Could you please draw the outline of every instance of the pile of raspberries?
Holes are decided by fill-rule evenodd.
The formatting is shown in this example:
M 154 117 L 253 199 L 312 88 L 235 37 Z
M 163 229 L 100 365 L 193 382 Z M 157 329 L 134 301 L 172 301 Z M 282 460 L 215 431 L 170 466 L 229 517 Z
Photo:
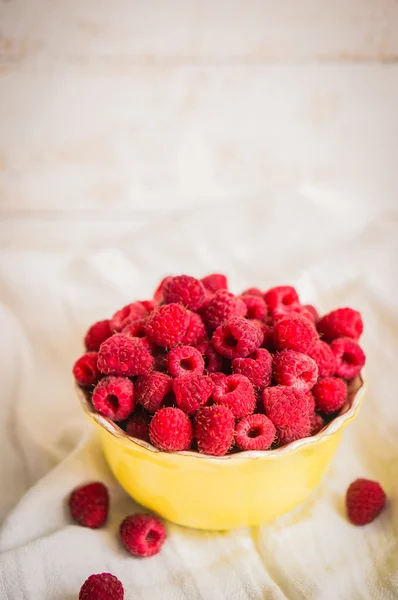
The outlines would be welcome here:
M 163 278 L 152 299 L 134 302 L 117 311 L 112 318 L 92 324 L 85 337 L 86 353 L 76 361 L 73 370 L 76 381 L 86 392 L 94 409 L 100 414 L 117 423 L 130 436 L 150 443 L 161 451 L 170 452 L 190 450 L 213 456 L 222 456 L 230 452 L 276 448 L 317 433 L 335 417 L 348 401 L 348 383 L 358 376 L 365 362 L 365 355 L 358 342 L 364 328 L 360 313 L 350 308 L 340 308 L 320 317 L 313 306 L 301 304 L 296 290 L 290 286 L 275 287 L 265 291 L 252 287 L 238 296 L 230 292 L 224 274 L 212 274 L 200 280 L 187 275 Z

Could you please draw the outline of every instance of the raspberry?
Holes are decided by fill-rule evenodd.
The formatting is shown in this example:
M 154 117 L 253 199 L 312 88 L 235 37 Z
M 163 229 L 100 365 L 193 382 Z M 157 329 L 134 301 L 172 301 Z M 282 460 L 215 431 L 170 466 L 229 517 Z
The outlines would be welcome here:
M 242 317 L 235 317 L 230 319 L 216 329 L 212 337 L 212 343 L 217 352 L 223 356 L 230 359 L 249 356 L 254 350 L 260 346 L 263 340 L 263 335 L 259 327 Z
M 152 515 L 140 513 L 125 518 L 121 524 L 120 529 L 120 537 L 123 545 L 131 554 L 141 557 L 148 557 L 157 554 L 160 550 L 166 538 L 166 531 L 164 525 L 160 519 Z
M 87 387 L 92 385 L 96 383 L 99 379 L 101 375 L 97 367 L 98 353 L 96 352 L 88 352 L 79 358 L 75 363 L 73 367 L 73 374 L 78 384 L 83 387 Z
M 90 327 L 85 336 L 84 341 L 87 351 L 98 351 L 99 348 L 102 342 L 109 338 L 112 334 L 110 324 L 110 320 L 103 320 L 95 323 Z
M 132 381 L 127 378 L 112 376 L 107 376 L 100 380 L 93 392 L 92 397 L 92 403 L 95 410 L 102 415 L 114 421 L 121 421 L 127 418 L 133 410 L 135 405 L 134 392 L 134 387 Z
M 194 374 L 176 378 L 173 382 L 173 389 L 176 399 L 177 406 L 189 415 L 193 415 L 196 411 L 208 401 L 212 394 L 214 386 L 212 379 L 206 376 L 198 374 Z
M 274 325 L 274 339 L 275 345 L 278 350 L 289 349 L 299 352 L 305 353 L 317 342 L 319 338 L 313 323 L 303 316 L 291 314 L 278 320 Z
M 203 303 L 205 299 L 205 288 L 202 282 L 195 278 L 187 275 L 182 275 L 175 277 L 169 278 L 163 287 L 163 299 L 166 304 L 173 303 L 180 303 L 192 310 L 197 310 Z
M 150 371 L 153 365 L 153 358 L 147 348 L 146 340 L 137 337 L 133 338 L 122 334 L 115 334 L 102 343 L 99 352 L 97 365 L 100 371 L 105 374 L 130 377 L 144 374 Z
M 336 367 L 335 374 L 346 379 L 351 379 L 358 375 L 365 363 L 366 358 L 364 353 L 360 346 L 354 341 L 348 338 L 338 338 L 333 341 L 330 346 L 336 361 Z
M 140 302 L 134 302 L 124 307 L 115 313 L 110 321 L 110 325 L 112 332 L 119 332 L 127 325 L 135 320 L 140 319 L 148 315 L 148 311 L 146 307 Z
M 314 346 L 307 351 L 308 356 L 310 356 L 316 363 L 318 367 L 318 373 L 319 377 L 324 377 L 331 376 L 335 373 L 336 365 L 336 360 L 334 355 L 331 349 L 328 344 L 322 341 L 318 341 Z
M 315 399 L 311 391 L 307 390 L 305 393 L 307 398 L 309 411 L 309 414 L 311 415 L 313 414 L 316 408 L 315 403 Z
M 314 412 L 310 414 L 310 422 L 311 428 L 310 435 L 313 436 L 320 432 L 324 425 L 324 420 L 321 415 L 315 412 Z
M 217 291 L 222 289 L 226 290 L 228 289 L 228 285 L 226 276 L 222 274 L 211 274 L 201 279 L 201 281 L 204 286 L 206 290 L 213 293 Z
M 158 286 L 155 291 L 153 301 L 155 305 L 156 306 L 162 303 L 163 301 L 163 289 L 167 282 L 173 278 L 171 276 L 167 276 L 163 278 Z
M 210 455 L 219 456 L 225 455 L 233 444 L 234 436 L 234 427 L 235 423 L 234 416 L 229 408 L 224 405 L 214 405 L 212 406 L 206 406 L 200 409 L 196 414 L 194 420 L 194 430 L 199 452 Z
M 276 383 L 283 386 L 293 386 L 298 389 L 307 390 L 311 389 L 317 381 L 318 375 L 318 368 L 314 360 L 307 355 L 291 350 L 284 350 L 274 356 L 273 365 L 273 372 Z
M 303 316 L 312 322 L 314 322 L 314 317 L 313 312 L 306 308 L 306 307 L 299 304 L 293 304 L 289 306 L 282 305 L 272 310 L 271 313 L 273 320 L 276 321 L 290 314 Z
M 342 408 L 347 399 L 347 387 L 344 381 L 336 377 L 326 377 L 319 380 L 313 388 L 312 393 L 315 399 L 317 409 L 327 414 L 336 412 Z
M 102 573 L 100 574 L 93 574 L 84 582 L 80 590 L 79 596 L 79 600 L 124 600 L 124 591 L 123 586 L 117 577 L 109 573 Z
M 155 308 L 155 301 L 153 300 L 142 300 L 144 301 L 140 301 L 141 305 L 146 309 L 148 313 L 152 312 Z
M 226 405 L 232 412 L 235 418 L 241 418 L 253 413 L 256 403 L 255 393 L 252 385 L 247 377 L 239 374 L 234 374 L 226 377 L 215 384 L 215 388 L 213 394 L 213 399 L 215 404 L 219 404 Z
M 357 311 L 350 308 L 340 308 L 329 313 L 320 319 L 317 325 L 318 330 L 325 341 L 329 342 L 337 338 L 350 338 L 356 341 L 359 339 L 363 331 L 363 324 L 361 314 Z
M 226 369 L 226 363 L 225 359 L 218 354 L 209 340 L 203 348 L 205 357 L 205 366 L 206 370 L 210 375 L 210 373 L 221 372 Z
M 311 428 L 310 424 L 308 399 L 305 392 L 294 387 L 278 386 L 263 389 L 262 394 L 265 412 L 268 417 L 275 425 L 277 432 L 277 436 L 281 445 L 309 436 Z
M 266 349 L 258 348 L 248 358 L 235 358 L 232 362 L 232 372 L 241 374 L 247 377 L 255 389 L 261 390 L 270 385 L 272 372 L 272 357 Z
M 361 478 L 350 484 L 346 494 L 346 505 L 349 520 L 356 525 L 364 525 L 373 521 L 379 514 L 385 505 L 386 499 L 386 495 L 381 485 L 377 482 Z
M 195 348 L 191 346 L 179 346 L 170 350 L 167 359 L 167 363 L 168 371 L 172 377 L 177 377 L 189 374 L 202 374 L 204 370 L 204 360 L 200 352 Z
M 271 352 L 275 352 L 275 349 L 273 337 L 273 328 L 267 324 L 263 322 L 257 320 L 253 320 L 251 322 L 256 325 L 261 329 L 263 336 L 263 341 L 261 347 L 265 348 Z
M 252 414 L 242 419 L 236 426 L 236 436 L 235 438 L 237 446 L 242 450 L 267 450 L 272 444 L 274 440 L 276 432 L 274 424 L 263 414 Z
M 247 311 L 247 318 L 254 319 L 263 320 L 267 313 L 267 306 L 263 298 L 258 295 L 254 295 L 244 294 L 239 297 L 246 303 Z
M 207 337 L 206 329 L 202 320 L 199 314 L 189 311 L 189 321 L 188 328 L 182 342 L 185 345 L 190 345 L 195 346 L 201 344 Z
M 188 417 L 183 411 L 178 408 L 167 407 L 159 410 L 152 419 L 149 430 L 150 439 L 152 444 L 161 450 L 166 451 L 181 451 L 189 449 L 193 440 L 192 426 Z
M 259 296 L 263 297 L 264 296 L 264 292 L 259 289 L 260 288 L 253 287 L 246 290 L 242 293 L 242 295 Z
M 269 310 L 272 311 L 278 308 L 284 308 L 286 309 L 299 303 L 299 298 L 297 293 L 294 287 L 290 286 L 278 286 L 268 290 L 264 295 L 264 299 L 266 303 Z
M 109 500 L 108 490 L 104 484 L 100 482 L 94 482 L 75 489 L 71 494 L 68 502 L 71 515 L 74 520 L 79 524 L 85 527 L 94 528 L 99 528 L 104 524 L 108 516 Z
M 139 411 L 136 411 L 130 416 L 126 425 L 126 432 L 128 436 L 140 439 L 144 441 L 149 442 L 149 426 L 151 418 L 148 412 L 143 410 Z
M 121 333 L 128 336 L 133 337 L 145 338 L 146 334 L 146 327 L 147 319 L 146 317 L 138 319 L 132 322 L 127 325 L 122 329 Z
M 227 320 L 233 317 L 244 317 L 248 309 L 242 299 L 223 289 L 218 291 L 202 306 L 201 313 L 202 317 L 207 327 L 212 331 Z
M 312 316 L 312 320 L 316 323 L 319 321 L 320 317 L 318 312 L 316 308 L 312 305 L 304 305 L 303 308 L 305 308 Z
M 154 371 L 139 377 L 138 378 L 135 383 L 135 392 L 137 402 L 149 412 L 154 413 L 162 407 L 167 395 L 171 390 L 172 379 L 167 374 Z
M 190 320 L 188 311 L 180 304 L 171 303 L 159 307 L 152 312 L 148 320 L 146 333 L 149 341 L 163 347 L 173 347 L 182 341 L 187 332 Z
M 221 372 L 215 372 L 210 374 L 209 373 L 209 377 L 213 383 L 213 384 L 217 384 L 220 381 L 226 378 L 227 376 L 225 373 Z
M 311 436 L 311 426 L 310 417 L 308 417 L 308 420 L 297 425 L 290 427 L 281 428 L 277 428 L 277 439 L 279 446 L 283 446 L 291 443 L 297 440 Z

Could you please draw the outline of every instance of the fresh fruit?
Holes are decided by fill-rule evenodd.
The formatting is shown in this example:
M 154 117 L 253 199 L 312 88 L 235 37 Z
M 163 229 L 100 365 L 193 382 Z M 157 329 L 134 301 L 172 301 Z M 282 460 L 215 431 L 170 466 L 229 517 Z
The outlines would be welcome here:
M 85 335 L 86 353 L 76 361 L 72 371 L 93 410 L 115 422 L 131 437 L 145 440 L 165 452 L 188 450 L 219 456 L 231 451 L 275 448 L 316 433 L 327 426 L 352 399 L 348 392 L 352 379 L 359 375 L 365 362 L 365 354 L 357 342 L 364 328 L 360 313 L 350 308 L 337 309 L 321 317 L 314 306 L 302 303 L 294 286 L 275 286 L 263 292 L 264 286 L 252 287 L 237 295 L 229 291 L 226 276 L 215 272 L 201 279 L 187 275 L 167 276 L 160 282 L 152 300 L 133 301 L 119 310 L 110 318 L 94 323 Z

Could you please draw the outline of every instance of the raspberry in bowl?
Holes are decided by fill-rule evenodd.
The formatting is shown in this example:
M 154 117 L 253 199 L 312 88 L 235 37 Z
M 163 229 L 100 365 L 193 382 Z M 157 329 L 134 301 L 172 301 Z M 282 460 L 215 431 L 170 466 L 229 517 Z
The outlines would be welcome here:
M 166 519 L 185 526 L 213 530 L 223 530 L 267 522 L 292 509 L 306 499 L 319 484 L 340 442 L 344 429 L 357 415 L 366 389 L 360 372 L 366 360 L 359 341 L 363 326 L 360 314 L 352 309 L 339 309 L 320 318 L 314 308 L 301 304 L 296 290 L 290 286 L 282 286 L 263 291 L 254 287 L 240 295 L 229 292 L 226 277 L 218 274 L 199 280 L 187 275 L 165 278 L 150 301 L 135 302 L 118 311 L 110 319 L 91 326 L 85 338 L 87 352 L 75 362 L 74 373 L 83 409 L 98 429 L 106 458 L 117 480 L 136 501 Z

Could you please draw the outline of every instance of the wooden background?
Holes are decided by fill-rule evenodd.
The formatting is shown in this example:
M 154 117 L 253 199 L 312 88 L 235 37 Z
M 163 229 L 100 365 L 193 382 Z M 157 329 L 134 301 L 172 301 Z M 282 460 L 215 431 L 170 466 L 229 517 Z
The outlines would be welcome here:
M 112 0 L 0 0 L 0 203 L 2 219 L 68 214 L 70 218 L 135 209 L 179 209 L 225 202 L 266 203 L 277 190 L 294 189 L 325 202 L 360 203 L 390 208 L 397 205 L 398 175 L 398 0 L 283 0 L 277 2 L 266 0 L 167 0 Z

